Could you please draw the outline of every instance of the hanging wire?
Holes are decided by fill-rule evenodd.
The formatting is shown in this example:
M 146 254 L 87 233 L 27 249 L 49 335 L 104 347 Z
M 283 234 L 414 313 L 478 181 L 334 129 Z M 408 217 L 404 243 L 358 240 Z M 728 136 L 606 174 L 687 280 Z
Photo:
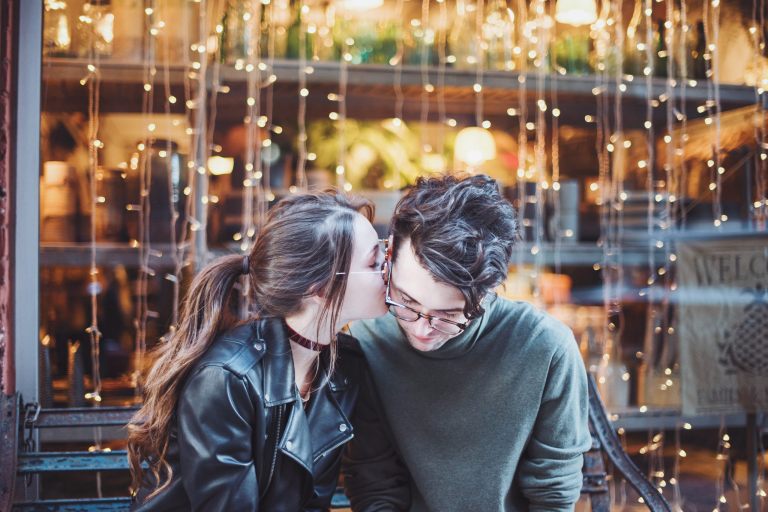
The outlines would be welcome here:
M 421 33 L 420 64 L 421 86 L 420 105 L 420 154 L 432 153 L 432 149 L 427 142 L 430 99 L 430 95 L 434 90 L 434 86 L 430 83 L 429 72 L 430 59 L 429 48 L 427 43 L 428 33 L 430 29 L 430 17 L 429 0 L 422 0 L 421 7 L 421 18 L 420 22 Z
M 560 112 L 558 98 L 558 87 L 559 73 L 556 71 L 550 75 L 551 136 L 552 188 L 550 196 L 553 202 L 554 246 L 553 250 L 554 272 L 559 275 L 562 271 L 562 242 L 565 234 L 562 228 L 561 205 L 560 160 L 559 131 L 559 120 Z M 553 45 L 550 51 L 550 60 L 553 64 L 553 68 L 557 66 L 557 54 Z M 555 19 L 555 2 L 550 2 L 550 18 Z M 560 294 L 556 294 L 555 305 L 559 306 L 562 300 Z
M 99 150 L 102 146 L 99 136 L 100 96 L 101 83 L 100 54 L 95 48 L 95 28 L 91 26 L 88 32 L 89 43 L 88 48 L 88 66 L 89 74 L 87 79 L 88 97 L 88 159 L 90 194 L 91 202 L 89 288 L 91 322 L 86 331 L 90 337 L 92 370 L 92 391 L 86 394 L 85 398 L 93 401 L 95 406 L 99 405 L 102 400 L 101 394 L 102 388 L 100 369 L 100 343 L 102 334 L 99 328 L 98 317 L 98 296 L 102 286 L 99 280 L 99 270 L 96 263 L 97 251 L 96 219 L 99 206 L 106 198 L 100 198 L 98 194 L 97 183 L 99 179 Z M 100 439 L 96 439 L 96 446 L 100 448 Z
M 697 85 L 696 80 L 689 78 L 693 73 L 693 69 L 689 69 L 686 77 L 681 76 L 679 84 L 679 97 L 678 106 L 675 112 L 676 120 L 680 123 L 679 136 L 675 138 L 675 158 L 676 162 L 675 169 L 677 188 L 674 215 L 680 230 L 686 229 L 686 212 L 683 199 L 688 196 L 687 187 L 687 167 L 685 151 L 688 139 L 687 127 L 688 119 L 686 110 L 687 100 L 687 87 Z M 679 46 L 680 54 L 680 66 L 687 66 L 689 49 L 685 43 L 691 28 L 688 22 L 688 13 L 687 0 L 680 0 L 680 22 L 682 33 L 681 42 Z M 673 291 L 675 291 L 676 285 L 672 283 Z
M 729 510 L 727 498 L 725 494 L 726 482 L 726 474 L 730 460 L 730 437 L 726 430 L 725 417 L 721 415 L 720 420 L 720 424 L 718 434 L 718 444 L 716 452 L 716 459 L 719 470 L 718 477 L 716 481 L 716 501 L 712 512 L 718 512 L 722 509 Z
M 623 169 L 611 162 L 609 157 L 607 173 L 609 173 L 608 193 L 604 200 L 612 203 L 608 213 L 607 234 L 604 239 L 602 273 L 604 285 L 604 312 L 609 319 L 616 317 L 621 318 L 624 274 L 622 243 L 624 223 L 624 202 L 625 198 Z M 614 110 L 613 129 L 607 144 L 613 148 L 613 154 L 619 153 L 625 155 L 627 151 L 625 140 L 623 116 L 623 95 L 626 89 L 623 72 L 623 53 L 625 33 L 623 24 L 621 0 L 613 0 L 609 17 L 613 21 L 615 40 L 614 47 L 619 49 L 613 54 L 615 58 L 614 96 Z M 624 325 L 624 321 L 619 321 L 618 328 L 611 334 L 616 353 L 621 353 L 621 344 Z M 605 322 L 610 330 L 611 322 Z
M 104 146 L 99 138 L 101 75 L 101 57 L 95 46 L 96 29 L 95 24 L 97 20 L 88 17 L 84 17 L 88 27 L 88 75 L 84 80 L 88 90 L 88 162 L 91 218 L 90 223 L 90 259 L 88 291 L 90 298 L 90 309 L 91 321 L 85 332 L 89 335 L 92 370 L 92 390 L 84 395 L 86 399 L 92 401 L 94 407 L 100 407 L 102 400 L 102 380 L 100 366 L 100 344 L 102 337 L 98 320 L 99 309 L 98 304 L 98 297 L 102 288 L 99 278 L 100 273 L 96 263 L 97 253 L 97 235 L 96 231 L 97 209 L 107 199 L 98 195 L 97 181 L 101 179 L 99 167 L 99 150 Z M 89 450 L 102 451 L 102 428 L 98 426 L 93 428 L 93 444 Z M 101 472 L 96 472 L 96 493 L 99 498 L 103 497 Z
M 354 39 L 342 33 L 341 42 L 341 58 L 339 68 L 339 78 L 338 111 L 336 118 L 336 122 L 338 145 L 336 173 L 337 175 L 337 187 L 347 191 L 351 190 L 351 184 L 348 183 L 346 177 L 346 158 L 347 154 L 346 141 L 347 102 L 346 98 L 348 83 L 348 65 L 352 60 L 351 47 L 355 44 Z M 344 27 L 350 26 L 347 22 L 348 14 L 345 8 L 342 8 L 342 15 L 344 22 Z
M 752 38 L 754 56 L 756 121 L 754 124 L 755 128 L 755 142 L 756 146 L 754 162 L 755 170 L 755 196 L 750 199 L 750 209 L 752 213 L 754 225 L 758 231 L 765 231 L 768 227 L 768 195 L 766 191 L 768 184 L 768 144 L 766 140 L 766 87 L 768 83 L 765 77 L 768 76 L 768 67 L 763 56 L 766 42 L 765 37 L 766 22 L 765 17 L 766 6 L 764 1 L 753 0 L 751 24 L 749 31 Z
M 309 95 L 309 90 L 307 86 L 307 76 L 308 72 L 307 57 L 307 19 L 310 9 L 305 0 L 301 0 L 298 13 L 297 13 L 299 24 L 299 36 L 298 99 L 298 105 L 297 122 L 298 130 L 297 141 L 298 153 L 296 165 L 296 178 L 295 183 L 299 190 L 306 191 L 308 186 L 306 174 L 306 163 L 308 154 L 307 149 L 307 137 L 306 121 L 307 99 Z
M 606 90 L 609 77 L 605 60 L 608 53 L 604 53 L 597 62 L 597 69 L 595 75 L 595 85 L 592 90 L 596 103 L 596 130 L 595 145 L 598 163 L 598 197 L 600 225 L 600 234 L 597 245 L 602 251 L 603 300 L 605 321 L 603 325 L 603 339 L 607 340 L 603 347 L 602 364 L 608 363 L 612 355 L 614 344 L 612 340 L 613 334 L 611 327 L 611 297 L 614 286 L 613 259 L 614 242 L 613 237 L 612 213 L 614 209 L 612 179 L 610 158 L 612 143 L 609 100 Z M 595 37 L 598 42 L 603 37 L 602 32 L 608 30 L 608 19 L 599 18 L 593 29 L 596 33 Z
M 267 137 L 262 142 L 262 151 L 266 150 L 270 152 L 275 151 L 271 148 L 273 144 L 272 135 L 276 128 L 273 122 L 274 98 L 274 92 L 277 79 L 274 73 L 275 55 L 275 33 L 276 29 L 275 16 L 275 1 L 271 1 L 261 9 L 266 9 L 267 29 L 267 67 L 271 73 L 267 81 L 265 95 L 265 110 L 266 122 L 263 128 Z M 271 189 L 271 158 L 266 162 L 261 161 L 263 176 L 262 184 L 263 182 L 264 195 L 258 203 L 259 207 L 257 224 L 260 226 L 262 220 L 266 214 L 269 202 L 276 199 Z
M 261 46 L 262 34 L 261 28 L 262 2 L 250 2 L 244 16 L 247 46 L 245 68 L 247 88 L 245 120 L 245 178 L 243 184 L 242 224 L 239 238 L 241 254 L 250 254 L 258 230 L 257 221 L 265 207 L 261 151 L 262 147 L 260 129 L 267 129 L 268 118 L 261 115 L 261 102 L 262 72 L 268 70 L 267 65 L 261 60 L 262 50 Z M 250 283 L 249 279 L 244 279 L 241 288 L 241 318 L 247 317 L 251 309 Z M 274 75 L 270 74 L 267 80 L 267 86 L 273 79 Z
M 654 285 L 655 279 L 654 264 L 655 242 L 655 232 L 654 219 L 655 207 L 654 200 L 655 138 L 653 124 L 653 106 L 654 102 L 652 97 L 653 85 L 653 79 L 652 74 L 655 62 L 653 39 L 652 0 L 644 0 L 644 15 L 646 23 L 645 45 L 646 59 L 643 71 L 645 78 L 646 106 L 646 118 L 644 124 L 646 132 L 646 160 L 642 161 L 646 170 L 647 220 L 648 254 L 648 269 L 649 277 L 647 283 L 649 287 Z M 648 306 L 653 309 L 652 299 L 653 294 L 648 293 Z
M 713 127 L 711 143 L 712 157 L 707 163 L 710 169 L 710 180 L 709 189 L 712 193 L 713 223 L 718 230 L 722 228 L 722 223 L 727 219 L 722 212 L 722 176 L 725 172 L 725 168 L 721 164 L 721 124 L 719 51 L 720 0 L 704 0 L 703 7 L 703 20 L 706 37 L 707 48 L 704 58 L 707 64 L 707 96 L 705 125 L 710 126 L 711 131 Z
M 475 95 L 475 126 L 487 128 L 483 118 L 483 89 L 485 53 L 483 48 L 482 39 L 482 35 L 484 16 L 484 0 L 477 0 L 475 15 L 475 67 L 476 74 L 473 88 Z
M 340 189 L 348 191 L 352 189 L 351 184 L 347 182 L 347 172 L 346 168 L 347 154 L 347 87 L 349 84 L 349 63 L 352 62 L 352 55 L 351 51 L 352 47 L 355 43 L 354 39 L 346 34 L 341 34 L 341 59 L 339 63 L 339 92 L 337 96 L 340 111 L 331 113 L 331 119 L 336 121 L 336 132 L 339 143 L 338 151 L 336 157 L 336 186 Z M 342 10 L 343 25 L 345 29 L 349 26 L 348 20 L 349 14 L 346 9 Z
M 148 237 L 150 206 L 149 198 L 151 181 L 148 177 L 149 169 L 149 139 L 146 133 L 138 146 L 139 155 L 138 166 L 139 191 L 138 204 L 133 206 L 132 210 L 137 212 L 137 223 L 138 227 L 137 238 L 131 242 L 132 246 L 138 249 L 139 264 L 136 285 L 136 299 L 134 325 L 135 332 L 134 365 L 133 383 L 137 400 L 142 398 L 142 374 L 147 344 L 146 340 L 148 317 L 148 280 L 153 271 L 149 267 L 149 259 L 150 241 Z M 144 126 L 148 126 L 151 110 L 153 105 L 155 48 L 155 38 L 151 34 L 154 10 L 154 2 L 150 1 L 144 9 L 145 44 L 142 59 L 143 88 L 141 116 Z
M 437 34 L 438 66 L 437 79 L 437 104 L 439 128 L 437 154 L 444 155 L 445 149 L 446 128 L 448 123 L 446 114 L 445 91 L 445 80 L 446 70 L 448 19 L 447 2 L 444 0 L 437 0 L 440 7 L 440 17 L 439 28 Z M 398 3 L 402 9 L 402 0 L 398 0 Z
M 672 487 L 672 501 L 671 505 L 674 512 L 682 512 L 682 495 L 680 487 L 680 468 L 682 459 L 686 457 L 687 453 L 682 449 L 681 434 L 681 425 L 679 421 L 675 427 L 675 438 L 674 436 L 675 448 L 672 477 L 670 477 L 669 482 Z M 690 428 L 690 424 L 687 423 L 684 425 Z
M 535 301 L 541 301 L 541 274 L 543 266 L 543 253 L 542 249 L 544 218 L 544 196 L 547 185 L 547 177 L 546 136 L 547 130 L 546 115 L 547 107 L 545 98 L 546 74 L 545 64 L 549 56 L 549 37 L 544 37 L 542 33 L 537 39 L 537 59 L 533 62 L 536 69 L 536 112 L 535 123 L 536 127 L 534 152 L 535 182 L 535 213 L 533 235 L 533 244 L 531 251 L 534 258 L 533 275 L 533 296 Z M 538 25 L 545 28 L 548 23 L 544 0 L 535 0 L 534 6 Z
M 529 50 L 531 41 L 529 37 L 524 37 L 521 46 L 521 65 L 518 77 L 519 86 L 518 91 L 518 158 L 517 181 L 517 195 L 518 201 L 517 220 L 520 227 L 521 243 L 517 244 L 517 249 L 515 253 L 516 266 L 519 270 L 523 266 L 526 237 L 526 231 L 524 227 L 525 184 L 527 160 L 527 79 Z M 533 28 L 535 21 L 528 21 L 528 8 L 526 0 L 517 0 L 518 8 L 520 15 L 520 26 L 523 27 L 524 35 L 528 35 L 529 31 L 538 30 Z

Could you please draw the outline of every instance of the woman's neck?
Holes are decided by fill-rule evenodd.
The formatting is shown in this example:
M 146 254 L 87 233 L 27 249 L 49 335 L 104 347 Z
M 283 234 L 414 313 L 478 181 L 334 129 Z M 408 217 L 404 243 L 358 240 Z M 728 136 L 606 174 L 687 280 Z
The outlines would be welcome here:
M 284 317 L 288 327 L 301 336 L 322 345 L 328 345 L 331 341 L 329 326 L 318 326 L 318 313 L 310 308 L 305 308 L 302 312 Z M 290 341 L 295 374 L 295 382 L 302 396 L 308 392 L 314 372 L 312 368 L 320 352 L 302 346 L 296 342 Z

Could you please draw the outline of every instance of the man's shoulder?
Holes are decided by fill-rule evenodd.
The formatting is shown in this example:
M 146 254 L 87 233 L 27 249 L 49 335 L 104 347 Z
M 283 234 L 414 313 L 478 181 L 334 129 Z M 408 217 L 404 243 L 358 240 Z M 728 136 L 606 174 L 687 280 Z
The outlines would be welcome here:
M 394 338 L 398 332 L 396 321 L 391 315 L 385 315 L 375 319 L 354 321 L 348 327 L 348 334 L 355 339 L 355 341 L 364 353 L 366 348 L 372 345 L 379 345 L 386 344 Z
M 560 351 L 574 343 L 573 333 L 569 327 L 542 309 L 528 302 L 512 300 L 498 296 L 494 302 L 488 324 L 518 340 L 526 340 L 531 344 L 537 347 L 556 351 Z

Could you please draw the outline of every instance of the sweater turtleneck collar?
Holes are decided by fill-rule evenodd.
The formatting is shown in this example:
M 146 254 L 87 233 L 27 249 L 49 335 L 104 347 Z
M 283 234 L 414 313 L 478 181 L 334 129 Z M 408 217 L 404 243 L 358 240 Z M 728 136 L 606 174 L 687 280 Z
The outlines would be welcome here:
M 482 316 L 471 321 L 465 331 L 445 342 L 442 346 L 435 350 L 429 351 L 420 351 L 412 347 L 408 341 L 407 336 L 396 320 L 397 328 L 401 332 L 400 340 L 409 350 L 420 356 L 431 359 L 451 359 L 459 357 L 466 354 L 471 351 L 477 342 L 480 334 L 484 331 L 490 316 L 490 311 L 493 307 L 494 301 L 492 301 L 487 305 L 485 313 Z

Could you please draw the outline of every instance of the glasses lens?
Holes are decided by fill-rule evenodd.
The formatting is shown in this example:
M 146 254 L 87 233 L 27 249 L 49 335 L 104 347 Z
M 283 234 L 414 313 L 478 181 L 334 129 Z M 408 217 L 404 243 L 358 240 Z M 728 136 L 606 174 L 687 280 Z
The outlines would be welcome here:
M 462 331 L 461 327 L 447 322 L 441 319 L 433 318 L 431 324 L 433 328 L 445 334 L 458 334 Z
M 419 316 L 416 312 L 409 310 L 409 309 L 394 305 L 390 305 L 389 310 L 391 314 L 400 319 L 406 321 L 413 321 L 418 320 Z

